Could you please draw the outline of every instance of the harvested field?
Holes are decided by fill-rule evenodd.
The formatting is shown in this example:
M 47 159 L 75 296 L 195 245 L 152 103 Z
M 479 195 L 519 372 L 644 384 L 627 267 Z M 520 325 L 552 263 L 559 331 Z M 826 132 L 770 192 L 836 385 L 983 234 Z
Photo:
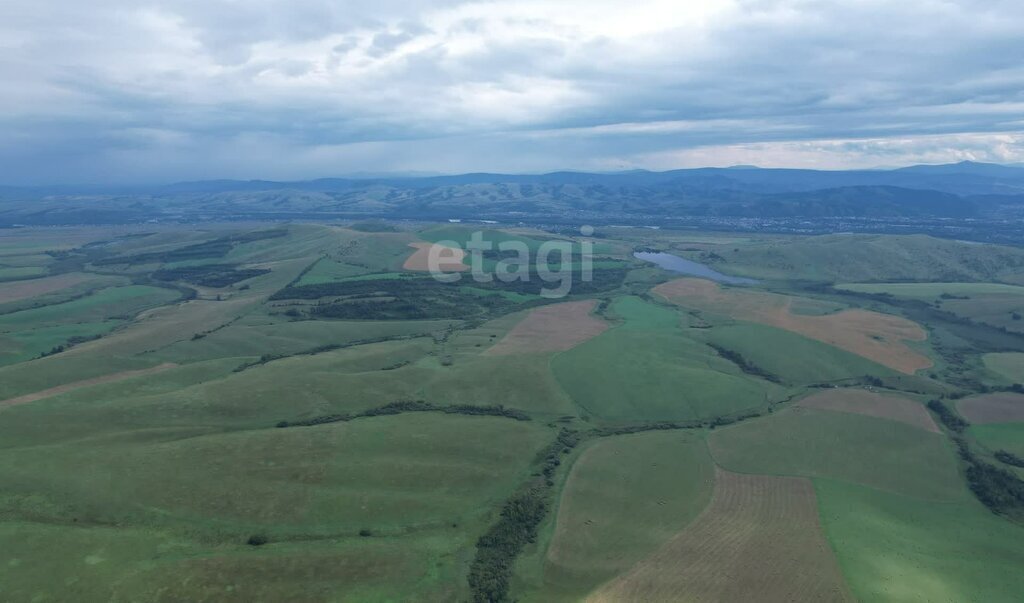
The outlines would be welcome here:
M 165 363 L 151 368 L 121 372 L 79 381 L 0 401 L 0 409 L 27 403 L 69 392 L 79 388 L 103 384 L 135 377 L 144 376 L 164 371 L 179 366 L 173 363 Z
M 819 522 L 816 496 L 810 479 L 745 475 L 718 470 L 712 503 L 697 520 L 649 557 L 590 596 L 592 602 L 655 601 L 852 601 L 832 550 L 825 539 Z
M 927 332 L 919 325 L 901 317 L 856 309 L 820 315 L 812 313 L 816 301 L 757 291 L 725 289 L 708 280 L 683 278 L 659 285 L 654 291 L 673 303 L 705 311 L 727 314 L 739 320 L 748 320 L 788 330 L 856 354 L 908 375 L 932 366 L 932 360 L 908 347 L 904 341 L 925 341 Z M 800 313 L 794 313 L 794 307 L 800 307 Z
M 4 303 L 26 299 L 49 293 L 73 286 L 97 278 L 94 276 L 81 273 L 68 273 L 55 276 L 28 280 L 5 284 L 0 289 L 0 303 Z
M 579 600 L 601 585 L 625 572 L 653 553 L 697 518 L 710 502 L 714 486 L 714 466 L 701 436 L 669 431 L 657 431 L 602 439 L 588 448 L 574 464 L 564 488 L 558 508 L 554 533 L 546 554 L 544 575 L 545 593 L 553 600 Z
M 432 248 L 438 247 L 437 268 L 444 272 L 469 271 L 469 266 L 463 263 L 465 252 L 459 248 L 446 247 L 427 242 L 415 242 L 408 245 L 416 249 L 404 262 L 403 269 L 414 271 L 430 271 L 430 257 Z
M 486 351 L 485 355 L 502 355 L 562 351 L 570 349 L 604 332 L 609 327 L 607 322 L 590 314 L 596 304 L 596 299 L 583 301 L 562 303 L 534 309 L 495 345 Z
M 957 410 L 970 422 L 979 424 L 1024 422 L 1024 395 L 1004 392 L 979 396 L 962 400 L 957 403 Z
M 935 433 L 939 433 L 938 427 L 924 406 L 912 400 L 900 396 L 880 394 L 860 389 L 834 389 L 817 393 L 801 401 L 799 406 L 864 415 L 897 421 Z

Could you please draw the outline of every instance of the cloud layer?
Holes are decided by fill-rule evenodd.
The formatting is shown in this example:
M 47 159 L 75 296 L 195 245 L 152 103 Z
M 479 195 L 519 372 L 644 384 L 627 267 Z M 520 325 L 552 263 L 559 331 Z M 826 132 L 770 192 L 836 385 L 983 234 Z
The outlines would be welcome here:
M 1024 5 L 1015 0 L 855 0 L 753 0 L 613 2 L 609 1 L 237 0 L 93 1 L 43 0 L 0 4 L 0 183 L 168 181 L 197 178 L 300 178 L 361 172 L 408 171 L 443 172 L 653 168 L 744 163 L 839 168 L 962 160 L 1024 162 Z

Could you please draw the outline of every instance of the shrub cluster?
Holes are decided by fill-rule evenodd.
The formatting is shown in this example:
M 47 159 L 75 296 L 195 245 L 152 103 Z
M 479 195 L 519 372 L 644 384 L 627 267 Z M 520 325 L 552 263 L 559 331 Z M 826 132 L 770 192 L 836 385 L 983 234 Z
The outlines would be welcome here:
M 941 401 L 933 399 L 927 403 L 928 408 L 938 416 L 940 420 L 947 428 L 956 433 L 963 433 L 970 424 L 955 413 Z
M 142 253 L 131 256 L 112 257 L 93 260 L 93 264 L 98 266 L 124 264 L 168 263 L 174 262 L 221 258 L 229 252 L 238 244 L 282 237 L 288 233 L 286 229 L 272 229 L 232 235 L 167 251 Z
M 737 365 L 744 373 L 761 378 L 774 383 L 780 383 L 780 378 L 753 364 L 738 352 L 724 348 L 714 344 L 709 343 L 708 345 L 717 352 L 719 356 Z
M 237 269 L 233 264 L 209 264 L 203 265 L 163 269 L 152 272 L 152 278 L 161 281 L 183 281 L 206 287 L 221 288 L 246 280 L 269 273 L 269 269 Z
M 1003 450 L 999 450 L 994 453 L 994 457 L 1001 462 L 1005 464 L 1021 468 L 1024 468 L 1024 458 L 1010 452 Z
M 473 601 L 477 603 L 496 603 L 507 601 L 510 579 L 515 559 L 526 545 L 535 541 L 538 527 L 547 513 L 546 488 L 537 486 L 513 497 L 504 505 L 499 520 L 477 541 L 477 552 L 469 573 L 468 580 L 473 596 Z
M 1003 514 L 1019 511 L 1024 508 L 1024 481 L 1008 471 L 984 462 L 972 453 L 966 441 L 963 437 L 958 436 L 953 439 L 958 448 L 959 455 L 967 465 L 966 475 L 969 487 L 973 494 L 994 513 Z
M 542 482 L 533 484 L 507 501 L 502 510 L 499 519 L 477 542 L 477 552 L 471 567 L 468 579 L 474 603 L 497 603 L 508 601 L 508 592 L 515 559 L 526 545 L 535 541 L 539 525 L 546 515 L 549 507 L 548 501 L 554 473 L 561 464 L 560 457 L 573 449 L 580 441 L 579 433 L 562 427 L 553 442 L 540 452 L 538 461 L 542 466 L 541 472 L 545 478 Z
M 502 405 L 471 405 L 467 404 L 447 405 L 439 405 L 421 400 L 410 400 L 408 401 L 397 401 L 357 413 L 341 413 L 321 416 L 298 421 L 281 421 L 276 424 L 277 428 L 298 427 L 305 427 L 338 422 L 345 422 L 360 418 L 394 415 L 412 412 L 442 412 L 448 414 L 454 414 L 476 416 L 493 416 L 509 418 L 519 421 L 528 421 L 532 420 L 530 416 L 524 412 L 516 409 L 507 408 Z

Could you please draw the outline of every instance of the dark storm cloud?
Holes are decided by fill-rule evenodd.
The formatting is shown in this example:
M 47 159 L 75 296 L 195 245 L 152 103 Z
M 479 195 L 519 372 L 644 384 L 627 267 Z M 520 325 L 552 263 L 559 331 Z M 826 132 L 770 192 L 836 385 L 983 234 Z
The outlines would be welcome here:
M 758 163 L 768 165 L 868 166 L 962 159 L 1024 161 L 1024 48 L 1024 8 L 1017 1 L 932 0 L 833 2 L 806 0 L 724 0 L 717 2 L 439 2 L 279 0 L 150 2 L 46 0 L 5 4 L 0 10 L 0 75 L 6 83 L 0 102 L 0 182 L 172 180 L 201 177 L 299 178 L 362 171 L 412 170 L 431 171 L 662 168 L 708 163 Z

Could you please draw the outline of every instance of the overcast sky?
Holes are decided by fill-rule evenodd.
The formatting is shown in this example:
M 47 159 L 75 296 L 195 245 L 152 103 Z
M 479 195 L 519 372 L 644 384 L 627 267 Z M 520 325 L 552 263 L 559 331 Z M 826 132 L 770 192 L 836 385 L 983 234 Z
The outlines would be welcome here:
M 657 169 L 730 164 L 835 168 L 971 161 L 1024 162 L 1024 3 L 1019 0 L 636 0 L 628 1 L 288 0 L 0 0 L 0 183 L 160 182 L 212 178 L 293 179 L 358 173 Z

